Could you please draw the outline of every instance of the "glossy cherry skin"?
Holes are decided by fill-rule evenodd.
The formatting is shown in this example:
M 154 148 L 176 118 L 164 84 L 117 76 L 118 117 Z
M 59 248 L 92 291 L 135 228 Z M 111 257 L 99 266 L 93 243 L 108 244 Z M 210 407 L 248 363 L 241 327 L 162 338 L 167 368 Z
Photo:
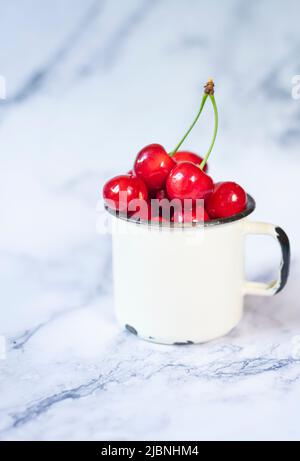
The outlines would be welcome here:
M 194 153 L 193 153 L 189 151 L 177 151 L 172 157 L 177 163 L 182 162 L 189 162 L 193 163 L 197 165 L 200 165 L 203 159 L 203 158 Z M 203 169 L 204 172 L 206 172 L 208 168 L 207 164 L 206 164 Z
M 206 209 L 208 213 L 211 218 L 225 218 L 236 214 L 242 211 L 246 208 L 247 202 L 247 196 L 245 190 L 235 182 L 220 182 L 215 184 L 213 192 L 206 203 Z
M 183 162 L 176 165 L 168 176 L 166 184 L 166 188 L 169 199 L 190 199 L 194 200 L 199 199 L 207 199 L 212 192 L 213 188 L 213 180 L 195 164 L 188 162 Z
M 168 154 L 162 145 L 157 144 L 150 144 L 142 149 L 137 156 L 134 165 L 134 171 L 136 176 L 144 181 L 150 191 L 156 191 L 163 188 L 166 180 L 170 172 L 174 167 L 176 163 Z
M 138 178 L 125 175 L 120 175 L 113 178 L 106 183 L 103 188 L 103 197 L 105 202 L 107 206 L 114 209 L 118 211 L 127 211 L 129 202 L 134 199 L 140 199 L 147 200 L 148 196 L 148 192 L 146 186 L 142 180 Z
M 187 210 L 182 208 L 178 210 L 175 210 L 174 215 L 172 221 L 175 223 L 190 223 L 205 222 L 210 220 L 210 218 L 208 214 L 204 208 L 202 207 L 198 207 L 194 206 L 191 210 Z

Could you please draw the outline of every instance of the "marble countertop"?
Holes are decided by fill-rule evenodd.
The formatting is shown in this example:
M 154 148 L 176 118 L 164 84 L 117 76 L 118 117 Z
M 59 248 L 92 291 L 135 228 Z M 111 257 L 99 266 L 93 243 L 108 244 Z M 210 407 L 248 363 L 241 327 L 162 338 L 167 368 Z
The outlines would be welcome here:
M 291 98 L 291 78 L 300 72 L 299 2 L 229 0 L 204 2 L 196 0 L 55 0 L 49 1 L 25 0 L 21 2 L 2 0 L 1 4 L 0 33 L 0 75 L 5 76 L 7 97 L 0 101 L 0 333 L 7 352 L 0 362 L 0 440 L 221 440 L 300 439 L 300 391 L 299 226 L 297 188 L 299 180 L 300 101 Z M 220 133 L 210 164 L 213 178 L 237 180 L 256 198 L 257 208 L 254 218 L 280 224 L 290 236 L 292 247 L 292 263 L 290 280 L 285 290 L 273 298 L 246 298 L 244 319 L 228 336 L 204 345 L 166 346 L 143 342 L 117 326 L 113 311 L 113 287 L 111 273 L 111 238 L 96 232 L 97 211 L 96 206 L 104 179 L 130 169 L 135 154 L 144 145 L 155 141 L 172 148 L 198 107 L 202 84 L 211 76 L 215 78 L 220 116 Z M 249 238 L 247 271 L 248 277 L 269 280 L 280 260 L 276 244 L 263 237 Z M 212 113 L 208 110 L 187 143 L 187 147 L 200 152 L 209 142 Z

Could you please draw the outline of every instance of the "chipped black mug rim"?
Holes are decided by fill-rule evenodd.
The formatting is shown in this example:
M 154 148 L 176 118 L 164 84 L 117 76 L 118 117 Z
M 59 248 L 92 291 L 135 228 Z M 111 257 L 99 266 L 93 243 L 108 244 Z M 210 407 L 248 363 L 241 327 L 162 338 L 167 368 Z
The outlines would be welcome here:
M 193 223 L 191 227 L 191 223 L 181 224 L 182 223 L 158 222 L 152 222 L 144 220 L 130 218 L 124 213 L 113 210 L 106 205 L 105 206 L 106 211 L 115 217 L 122 220 L 132 223 L 136 224 L 162 228 L 167 228 L 171 229 L 176 228 L 181 228 L 181 229 L 185 227 L 189 228 L 194 227 L 212 227 L 226 224 L 234 222 L 243 219 L 249 215 L 255 210 L 256 204 L 254 198 L 249 194 L 247 194 L 247 205 L 245 209 L 241 212 L 229 217 L 223 218 L 214 219 L 206 222 Z

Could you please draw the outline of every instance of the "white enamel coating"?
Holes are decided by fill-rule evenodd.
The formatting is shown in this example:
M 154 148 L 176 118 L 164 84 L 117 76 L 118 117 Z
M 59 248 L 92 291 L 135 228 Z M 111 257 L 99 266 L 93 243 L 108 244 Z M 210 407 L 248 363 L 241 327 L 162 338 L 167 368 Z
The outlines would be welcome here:
M 120 324 L 135 329 L 139 337 L 157 342 L 170 344 L 191 342 L 196 343 L 208 341 L 226 334 L 237 325 L 243 315 L 243 298 L 245 293 L 272 295 L 276 288 L 273 282 L 271 286 L 244 281 L 244 272 L 245 236 L 247 232 L 263 233 L 275 236 L 274 226 L 261 223 L 250 223 L 246 218 L 229 223 L 213 226 L 178 229 L 161 228 L 122 220 L 112 216 L 113 240 L 113 267 L 116 314 Z

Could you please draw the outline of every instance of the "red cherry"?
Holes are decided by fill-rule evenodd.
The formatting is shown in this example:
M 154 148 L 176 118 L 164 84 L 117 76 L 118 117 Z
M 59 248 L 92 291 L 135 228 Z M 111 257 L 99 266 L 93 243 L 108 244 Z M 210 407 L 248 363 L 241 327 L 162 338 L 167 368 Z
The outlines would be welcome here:
M 106 204 L 109 207 L 119 211 L 126 211 L 128 207 L 129 202 L 134 199 L 140 199 L 147 200 L 148 196 L 148 192 L 146 186 L 142 180 L 135 177 L 131 177 L 127 175 L 120 175 L 113 178 L 106 183 L 103 188 L 103 196 Z
M 213 180 L 197 166 L 195 164 L 188 162 L 183 162 L 178 164 L 171 172 L 167 179 L 166 185 L 167 193 L 170 199 L 174 199 L 177 198 L 182 200 L 186 199 L 190 199 L 194 200 L 199 199 L 207 199 L 213 190 Z
M 166 180 L 170 172 L 176 163 L 168 154 L 162 146 L 158 144 L 150 144 L 142 149 L 137 155 L 134 166 L 134 171 L 137 177 L 141 178 L 145 183 L 149 189 L 155 191 L 163 188 Z
M 201 207 L 194 206 L 191 210 L 189 209 L 187 210 L 182 208 L 175 211 L 172 222 L 176 223 L 195 223 L 199 222 L 208 221 L 210 220 L 209 216 L 205 209 Z
M 223 218 L 231 216 L 238 213 L 242 211 L 246 208 L 247 201 L 247 197 L 246 193 L 243 188 L 234 182 L 220 182 L 215 184 L 213 192 L 206 204 L 206 208 L 211 218 Z
M 177 163 L 182 162 L 189 162 L 193 163 L 197 165 L 200 165 L 203 159 L 203 158 L 194 153 L 187 151 L 177 151 L 172 157 Z M 206 172 L 208 167 L 206 163 L 202 171 Z

